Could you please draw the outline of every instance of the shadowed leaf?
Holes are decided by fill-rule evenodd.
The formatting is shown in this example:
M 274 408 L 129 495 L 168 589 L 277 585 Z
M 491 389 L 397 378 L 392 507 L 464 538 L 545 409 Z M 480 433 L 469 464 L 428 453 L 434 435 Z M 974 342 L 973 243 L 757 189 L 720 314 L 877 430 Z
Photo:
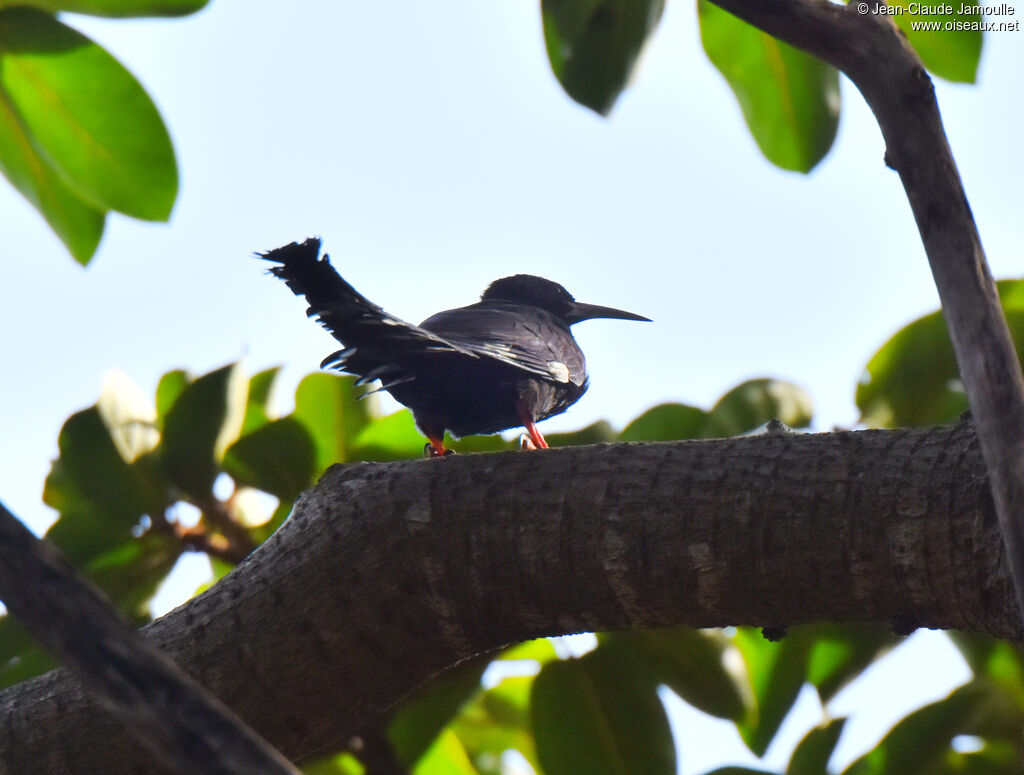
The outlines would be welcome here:
M 765 157 L 778 166 L 789 170 L 807 172 L 814 168 L 831 147 L 837 131 L 840 103 L 837 71 L 829 65 L 770 36 L 705 0 L 698 0 L 698 12 L 703 46 L 709 59 L 725 78 L 737 99 L 749 129 Z
M 577 102 L 603 115 L 609 114 L 621 92 L 626 88 L 636 62 L 645 43 L 656 27 L 664 8 L 664 0 L 542 0 L 543 26 L 549 61 L 556 76 L 568 95 Z

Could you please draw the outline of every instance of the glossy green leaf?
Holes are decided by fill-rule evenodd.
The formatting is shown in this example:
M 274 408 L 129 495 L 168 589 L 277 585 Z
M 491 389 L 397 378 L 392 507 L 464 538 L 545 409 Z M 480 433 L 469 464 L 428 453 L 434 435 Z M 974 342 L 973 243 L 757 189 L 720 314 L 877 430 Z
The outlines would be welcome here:
M 609 114 L 618 97 L 628 84 L 635 65 L 645 43 L 656 27 L 664 9 L 664 0 L 542 0 L 543 27 L 549 60 L 554 73 L 568 95 L 577 102 L 603 115 Z
M 315 484 L 316 466 L 316 448 L 306 426 L 290 417 L 273 421 L 240 438 L 228 449 L 223 461 L 223 467 L 239 485 L 253 487 L 272 494 L 282 501 L 293 501 L 303 491 Z
M 723 75 L 736 96 L 749 129 L 765 157 L 778 166 L 789 170 L 808 172 L 823 158 L 833 143 L 837 130 L 840 105 L 838 74 L 834 68 L 770 36 L 705 0 L 698 0 L 698 11 L 702 42 L 708 58 Z
M 352 440 L 349 456 L 350 460 L 388 461 L 412 459 L 422 456 L 426 440 L 416 427 L 411 414 L 408 410 L 402 410 L 384 417 L 376 418 L 366 424 Z
M 974 681 L 955 690 L 947 697 L 913 712 L 897 724 L 874 749 L 856 761 L 844 771 L 844 775 L 904 775 L 908 773 L 946 773 L 960 770 L 949 766 L 951 761 L 963 759 L 951 749 L 950 742 L 959 735 L 977 735 L 984 738 L 991 737 L 1007 742 L 1019 742 L 1022 717 L 1019 708 L 1012 707 L 1004 694 L 985 681 Z
M 69 189 L 99 211 L 111 209 L 146 220 L 167 220 L 177 192 L 177 168 L 169 135 L 153 103 L 135 78 L 102 48 L 45 12 L 23 7 L 0 10 L 0 98 L 10 106 L 38 154 L 62 176 Z
M 359 400 L 360 391 L 354 387 L 355 378 L 322 373 L 313 373 L 304 378 L 296 389 L 294 418 L 303 423 L 316 443 L 317 455 L 317 476 L 333 463 L 346 462 L 353 459 L 352 454 L 357 438 L 370 421 L 368 402 Z M 422 453 L 422 442 L 419 448 Z
M 537 638 L 511 647 L 501 652 L 495 659 L 502 660 L 535 660 L 541 664 L 551 661 L 557 658 L 555 649 L 550 639 L 546 638 Z
M 193 380 L 186 371 L 179 369 L 165 373 L 159 380 L 156 392 L 156 405 L 158 421 L 158 425 L 162 430 L 167 415 L 172 407 L 186 387 Z
M 628 425 L 619 435 L 619 441 L 664 441 L 731 436 L 753 431 L 776 418 L 791 427 L 798 428 L 809 426 L 813 411 L 811 399 L 801 388 L 788 382 L 764 378 L 744 382 L 724 395 L 709 412 L 684 404 L 662 404 L 647 411 Z
M 340 754 L 333 755 L 310 762 L 303 762 L 302 772 L 306 775 L 365 775 L 365 768 L 351 753 L 345 752 Z
M 219 464 L 227 447 L 237 439 L 245 415 L 248 381 L 238 365 L 232 364 L 199 377 L 184 388 L 165 416 L 160 450 L 162 465 L 168 476 L 177 486 L 194 498 L 201 500 L 209 496 L 214 481 L 219 472 Z
M 665 711 L 653 687 L 628 669 L 624 671 L 622 663 L 598 649 L 578 659 L 547 663 L 534 681 L 531 702 L 531 716 L 538 758 L 545 775 L 610 774 L 674 775 L 676 768 L 674 747 Z
M 388 726 L 387 734 L 399 758 L 408 768 L 416 763 L 462 706 L 481 691 L 480 679 L 491 658 L 486 655 L 463 662 L 435 677 L 404 701 Z
M 856 393 L 856 403 L 861 412 L 861 422 L 873 427 L 922 426 L 955 421 L 968 406 L 942 312 L 936 312 L 918 319 L 896 333 L 870 360 Z M 1001 281 L 997 285 L 1000 298 L 1019 356 L 1024 359 L 1024 281 Z
M 745 382 L 725 394 L 709 412 L 708 428 L 704 432 L 710 437 L 728 437 L 752 431 L 776 418 L 790 427 L 801 428 L 809 425 L 813 414 L 813 404 L 808 394 L 795 384 L 773 379 L 758 379 Z
M 433 743 L 412 771 L 412 775 L 478 775 L 478 771 L 473 766 L 461 742 L 453 732 L 445 730 Z
M 786 770 L 786 775 L 828 775 L 827 766 L 829 760 L 834 752 L 847 719 L 841 718 L 832 720 L 825 724 L 817 727 L 808 732 L 795 749 Z
M 904 33 L 928 69 L 934 74 L 951 81 L 971 83 L 975 81 L 983 43 L 983 34 L 977 22 L 986 22 L 986 17 L 979 15 L 968 15 L 960 13 L 961 3 L 950 3 L 945 0 L 925 0 L 913 3 L 918 13 L 911 14 L 907 11 L 911 0 L 894 0 L 889 7 L 902 9 L 903 13 L 894 13 L 891 18 Z M 933 9 L 939 13 L 921 13 L 921 8 Z M 952 9 L 952 13 L 944 13 L 947 8 Z M 989 21 L 1000 21 L 993 17 Z M 971 29 L 972 25 L 979 28 Z
M 612 642 L 618 646 L 620 657 L 631 659 L 649 673 L 652 685 L 665 684 L 688 703 L 700 710 L 711 715 L 736 721 L 744 721 L 754 710 L 754 699 L 747 675 L 727 668 L 726 654 L 732 647 L 732 642 L 719 631 L 706 631 L 687 628 L 619 632 L 602 635 L 600 648 L 605 648 Z
M 600 420 L 577 431 L 552 434 L 545 434 L 545 438 L 551 447 L 567 447 L 612 442 L 616 440 L 618 435 L 608 421 Z
M 502 774 L 501 757 L 508 750 L 517 750 L 538 773 L 542 771 L 538 762 L 530 722 L 530 698 L 534 677 L 509 677 L 496 686 L 481 694 L 462 710 L 452 726 L 478 770 L 484 773 Z
M 854 624 L 820 624 L 799 628 L 800 636 L 808 638 L 812 643 L 807 672 L 807 680 L 816 687 L 823 703 L 827 702 L 850 681 L 857 677 L 870 664 L 882 656 L 900 640 L 892 633 L 879 627 Z
M 105 213 L 82 199 L 65 181 L 63 177 L 35 146 L 32 138 L 9 102 L 0 98 L 0 170 L 10 182 L 41 214 L 75 259 L 82 264 L 87 264 L 98 246 L 105 225 Z
M 250 379 L 245 415 L 240 433 L 243 437 L 271 421 L 268 408 L 269 400 L 274 383 L 281 367 L 274 367 L 258 373 Z
M 160 496 L 139 465 L 127 462 L 118 450 L 96 406 L 72 415 L 65 423 L 58 439 L 59 457 L 54 463 L 44 485 L 43 501 L 60 513 L 61 517 L 50 530 L 50 537 L 75 562 L 94 556 L 127 539 L 140 518 L 159 504 Z
M 702 438 L 708 423 L 708 414 L 703 410 L 683 404 L 662 404 L 649 409 L 629 424 L 619 435 L 619 441 L 667 441 Z
M 19 5 L 31 6 L 53 12 L 64 11 L 104 17 L 126 18 L 131 17 L 171 17 L 187 15 L 196 12 L 205 6 L 209 0 L 18 0 Z M 5 0 L 0 5 L 7 4 Z
M 457 452 L 463 454 L 468 454 L 486 452 L 506 451 L 517 448 L 518 441 L 509 442 L 504 440 L 501 435 L 479 435 L 477 436 L 466 436 L 457 441 L 451 440 L 449 446 Z
M 767 641 L 758 630 L 740 628 L 733 640 L 744 659 L 757 702 L 757 712 L 751 720 L 738 723 L 737 727 L 743 740 L 755 755 L 763 755 L 795 702 L 805 680 L 810 648 L 808 639 L 801 637 L 798 631 L 791 632 L 778 642 Z

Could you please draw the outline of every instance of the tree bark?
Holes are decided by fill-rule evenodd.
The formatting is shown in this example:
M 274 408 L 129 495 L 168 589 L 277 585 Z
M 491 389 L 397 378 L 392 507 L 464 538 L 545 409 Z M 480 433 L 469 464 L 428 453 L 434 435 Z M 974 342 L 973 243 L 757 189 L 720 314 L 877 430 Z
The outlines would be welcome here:
M 845 73 L 861 92 L 877 120 L 886 144 L 885 162 L 900 175 L 919 230 L 939 295 L 962 379 L 981 442 L 1020 612 L 1024 613 L 1024 379 L 973 217 L 941 120 L 932 82 L 919 57 L 888 14 L 876 14 L 872 9 L 885 0 L 841 4 L 819 0 L 709 0 L 720 7 L 778 39 L 814 55 Z
M 143 745 L 152 759 L 192 775 L 249 775 L 255 771 L 267 775 L 298 775 L 298 771 L 244 725 L 230 711 L 127 625 L 98 589 L 76 571 L 51 544 L 37 538 L 0 503 L 0 594 L 10 613 L 77 677 L 130 736 Z
M 294 761 L 335 749 L 429 677 L 473 655 L 537 636 L 627 628 L 740 625 L 782 627 L 814 622 L 875 622 L 905 633 L 916 627 L 957 628 L 1013 638 L 1021 628 L 978 441 L 969 423 L 943 428 L 805 435 L 779 434 L 712 441 L 596 446 L 543 452 L 486 454 L 388 464 L 358 464 L 330 469 L 315 489 L 303 495 L 281 529 L 225 579 L 199 597 L 143 629 L 144 634 Z M 0 772 L 152 773 L 143 755 L 64 671 L 56 671 L 0 693 Z

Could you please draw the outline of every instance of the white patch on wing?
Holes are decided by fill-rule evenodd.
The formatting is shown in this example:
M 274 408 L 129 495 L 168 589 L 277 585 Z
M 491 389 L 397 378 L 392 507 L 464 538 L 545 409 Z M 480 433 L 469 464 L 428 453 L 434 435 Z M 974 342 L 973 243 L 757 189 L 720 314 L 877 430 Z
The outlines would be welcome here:
M 569 382 L 570 376 L 569 368 L 565 363 L 558 361 L 548 361 L 546 365 L 549 373 L 553 378 L 559 382 L 565 383 Z

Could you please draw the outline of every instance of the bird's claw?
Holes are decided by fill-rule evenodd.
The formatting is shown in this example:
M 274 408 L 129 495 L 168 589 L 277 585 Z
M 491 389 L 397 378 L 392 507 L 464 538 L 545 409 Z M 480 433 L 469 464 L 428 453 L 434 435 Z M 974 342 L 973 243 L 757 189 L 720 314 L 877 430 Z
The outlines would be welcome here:
M 446 449 L 442 447 L 440 452 L 436 446 L 433 443 L 427 442 L 424 447 L 424 458 L 430 458 L 447 457 L 456 454 L 455 450 L 451 449 Z

